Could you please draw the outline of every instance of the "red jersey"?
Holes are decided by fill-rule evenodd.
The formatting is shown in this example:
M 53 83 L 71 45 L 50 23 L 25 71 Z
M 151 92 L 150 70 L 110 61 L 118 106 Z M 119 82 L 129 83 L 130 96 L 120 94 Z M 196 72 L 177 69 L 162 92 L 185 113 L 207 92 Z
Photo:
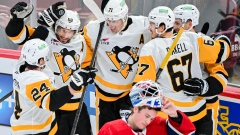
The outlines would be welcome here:
M 165 119 L 160 117 L 156 117 L 145 129 L 140 132 L 137 132 L 133 131 L 131 127 L 130 127 L 125 119 L 120 119 L 109 122 L 104 125 L 100 130 L 98 134 L 99 135 L 193 135 L 195 132 L 195 127 L 193 124 L 185 114 L 179 111 L 178 110 L 178 114 L 182 115 L 182 120 L 181 124 L 178 123 L 174 121 L 170 118 L 169 119 Z

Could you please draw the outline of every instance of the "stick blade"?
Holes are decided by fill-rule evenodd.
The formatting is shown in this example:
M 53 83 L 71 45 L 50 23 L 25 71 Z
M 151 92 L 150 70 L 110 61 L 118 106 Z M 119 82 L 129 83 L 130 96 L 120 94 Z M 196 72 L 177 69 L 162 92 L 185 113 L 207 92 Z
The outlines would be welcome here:
M 92 0 L 83 0 L 84 3 L 92 12 L 99 21 L 100 22 L 106 21 L 105 20 L 105 19 L 100 9 L 96 3 Z

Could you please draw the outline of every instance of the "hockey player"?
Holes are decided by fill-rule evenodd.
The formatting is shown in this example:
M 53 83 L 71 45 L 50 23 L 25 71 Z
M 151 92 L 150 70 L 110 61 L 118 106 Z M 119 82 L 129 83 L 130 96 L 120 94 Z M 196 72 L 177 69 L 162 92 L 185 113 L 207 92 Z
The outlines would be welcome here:
M 21 51 L 21 56 L 14 70 L 13 74 L 14 84 L 13 82 L 15 105 L 14 112 L 12 116 L 10 121 L 12 130 L 12 135 L 27 135 L 25 134 L 37 135 L 41 134 L 42 135 L 54 135 L 58 128 L 56 119 L 55 115 L 55 111 L 62 106 L 67 102 L 73 97 L 75 93 L 80 90 L 82 86 L 86 86 L 88 83 L 93 82 L 94 72 L 90 72 L 83 70 L 76 72 L 72 75 L 70 84 L 57 89 L 53 87 L 54 85 L 52 80 L 43 72 L 46 67 L 46 63 L 50 58 L 50 49 L 47 43 L 39 39 L 31 39 L 25 43 Z
M 123 115 L 122 110 L 124 105 L 131 106 L 131 103 L 128 94 L 132 86 L 132 82 L 137 70 L 137 66 L 138 58 L 140 51 L 142 47 L 146 42 L 150 40 L 150 33 L 147 29 L 148 25 L 148 21 L 147 17 L 139 16 L 128 16 L 128 7 L 124 0 L 110 0 L 106 5 L 104 9 L 104 14 L 106 21 L 103 29 L 102 34 L 97 52 L 95 66 L 98 70 L 95 80 L 96 92 L 96 107 L 100 107 L 98 113 L 98 108 L 96 108 L 97 130 L 101 128 L 106 122 L 121 118 L 119 112 Z M 97 39 L 99 26 L 99 22 L 98 20 L 92 21 L 87 25 L 83 28 L 84 35 L 87 45 L 88 52 L 85 60 L 86 64 L 82 66 L 87 66 L 92 56 L 92 53 L 95 48 L 95 44 Z
M 51 50 L 52 57 L 47 63 L 50 68 L 54 73 L 56 86 L 59 88 L 70 83 L 70 76 L 75 72 L 80 70 L 80 66 L 85 56 L 85 41 L 82 35 L 77 33 L 80 26 L 80 22 L 79 17 L 77 13 L 66 9 L 66 2 L 58 2 L 49 7 L 48 9 L 41 12 L 38 22 L 43 25 L 48 27 L 39 26 L 35 29 L 31 28 L 30 26 L 24 25 L 24 20 L 30 15 L 33 8 L 30 4 L 29 6 L 23 2 L 19 2 L 10 10 L 12 17 L 6 28 L 6 33 L 13 42 L 20 45 L 26 41 L 32 38 L 39 38 L 47 42 Z M 59 125 L 59 129 L 57 135 L 63 135 L 70 134 L 75 116 L 76 111 L 79 105 L 81 94 L 80 90 L 74 97 L 57 111 L 57 116 Z M 86 106 L 84 102 L 81 112 L 78 125 L 76 129 L 76 134 L 87 135 L 91 135 L 91 129 L 90 120 Z
M 210 38 L 206 39 L 193 32 L 183 32 L 166 65 L 163 69 L 159 78 L 156 78 L 156 74 L 168 51 L 175 37 L 172 31 L 175 20 L 174 12 L 168 7 L 161 6 L 153 9 L 149 14 L 149 18 L 150 24 L 149 29 L 151 30 L 153 38 L 158 36 L 161 38 L 156 38 L 148 42 L 142 49 L 139 60 L 138 67 L 138 71 L 134 80 L 134 83 L 144 79 L 149 79 L 153 80 L 157 79 L 157 81 L 163 89 L 163 94 L 171 100 L 175 104 L 177 108 L 185 113 L 193 123 L 201 119 L 202 123 L 208 120 L 208 118 L 206 115 L 206 102 L 205 98 L 196 95 L 194 96 L 189 96 L 185 94 L 186 92 L 184 88 L 184 80 L 191 78 L 202 78 L 202 75 L 199 62 L 208 63 L 218 63 L 222 62 L 227 59 L 230 51 L 229 45 L 226 41 L 222 40 L 215 40 L 215 41 Z M 205 86 L 201 89 L 201 95 L 208 93 L 207 85 L 203 85 Z M 196 133 L 202 128 L 198 128 L 196 122 Z M 208 134 L 208 131 L 206 131 L 201 134 Z
M 194 96 L 199 95 L 205 97 L 206 99 L 207 114 L 210 119 L 211 117 L 210 121 L 206 122 L 201 122 L 201 120 L 194 122 L 197 126 L 199 130 L 198 130 L 197 134 L 204 134 L 200 131 L 204 131 L 204 132 L 208 131 L 208 134 L 214 135 L 216 134 L 218 117 L 219 101 L 218 97 L 217 95 L 223 92 L 227 85 L 228 76 L 227 72 L 224 68 L 222 63 L 210 64 L 205 64 L 201 63 L 201 67 L 204 79 L 197 77 L 199 78 L 190 78 L 185 80 L 184 85 L 184 89 L 185 93 L 190 96 Z M 186 30 L 192 32 L 196 32 L 194 28 L 198 25 L 199 19 L 200 14 L 197 8 L 193 5 L 188 4 L 184 4 L 176 7 L 173 11 L 175 15 L 176 19 L 174 24 L 174 28 L 177 32 L 181 26 L 182 27 Z M 207 86 L 208 88 L 208 92 L 202 95 L 201 93 L 202 89 Z M 224 36 L 218 37 L 219 38 L 224 38 L 228 39 Z M 207 35 L 203 35 L 201 36 L 205 36 Z
M 194 134 L 195 128 L 193 124 L 185 114 L 178 110 L 176 108 L 172 102 L 168 100 L 165 96 L 161 95 L 162 91 L 161 87 L 156 83 L 152 81 L 148 80 L 144 80 L 139 82 L 133 86 L 129 95 L 133 106 L 131 114 L 127 117 L 117 120 L 112 121 L 105 124 L 100 130 L 98 135 L 180 135 L 178 134 L 189 135 Z M 168 120 L 160 117 L 156 117 L 158 111 L 160 110 L 168 115 Z

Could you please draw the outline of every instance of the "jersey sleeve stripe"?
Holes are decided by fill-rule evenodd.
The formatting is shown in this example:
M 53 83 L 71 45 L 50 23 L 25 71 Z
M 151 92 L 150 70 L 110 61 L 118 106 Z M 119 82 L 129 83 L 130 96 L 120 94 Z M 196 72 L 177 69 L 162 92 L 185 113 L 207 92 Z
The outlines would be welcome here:
M 26 38 L 27 34 L 27 28 L 25 27 L 24 26 L 22 30 L 17 36 L 13 37 L 9 37 L 9 39 L 13 41 L 13 42 L 17 44 L 23 42 L 27 37 Z
M 218 63 L 222 62 L 222 60 L 224 56 L 223 56 L 225 48 L 224 43 L 220 41 L 219 40 L 220 46 L 221 46 L 220 51 L 218 55 L 218 57 L 216 61 L 216 63 Z
M 41 107 L 44 109 L 49 110 L 50 100 L 50 94 L 49 93 L 45 95 L 44 96 L 41 103 Z
M 26 125 L 12 126 L 12 130 L 14 131 L 25 130 L 40 130 L 44 128 L 48 125 L 52 123 L 53 119 L 53 115 L 51 115 L 46 121 L 45 123 L 34 125 L 33 123 L 30 125 Z
M 63 105 L 63 106 L 58 109 L 62 110 L 73 111 L 77 109 L 78 109 L 79 103 L 79 102 L 75 103 L 67 103 Z M 79 99 L 79 101 L 80 101 L 80 100 Z

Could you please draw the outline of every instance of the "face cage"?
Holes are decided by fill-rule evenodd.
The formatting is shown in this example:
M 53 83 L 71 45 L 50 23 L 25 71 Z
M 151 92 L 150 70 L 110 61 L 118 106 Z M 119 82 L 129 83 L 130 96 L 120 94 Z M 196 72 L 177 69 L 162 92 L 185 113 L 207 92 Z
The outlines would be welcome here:
M 162 105 L 161 96 L 162 98 L 162 91 L 160 87 L 159 86 L 153 87 L 155 86 L 152 86 L 151 82 L 141 82 L 143 83 L 136 84 L 136 85 L 133 91 L 129 94 L 131 101 L 134 107 L 135 106 L 148 106 L 156 110 L 156 109 L 160 110 Z

